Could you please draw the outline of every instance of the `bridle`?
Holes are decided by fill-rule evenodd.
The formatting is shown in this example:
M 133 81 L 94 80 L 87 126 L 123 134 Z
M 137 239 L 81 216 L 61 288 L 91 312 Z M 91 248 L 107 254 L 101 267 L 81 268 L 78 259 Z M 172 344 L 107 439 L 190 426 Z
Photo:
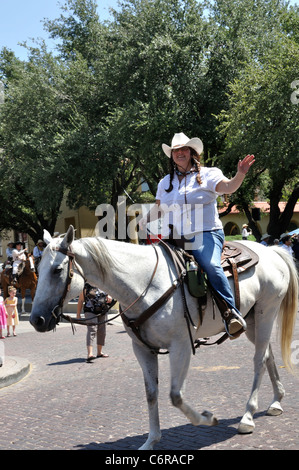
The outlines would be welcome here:
M 184 264 L 177 251 L 175 251 L 166 243 L 159 239 L 159 242 L 166 250 L 171 257 L 177 272 L 177 277 L 172 284 L 157 301 L 139 315 L 137 319 L 130 319 L 124 314 L 130 309 L 144 296 L 151 284 L 156 273 L 159 261 L 158 253 L 155 245 L 151 244 L 155 251 L 156 257 L 156 263 L 149 281 L 146 287 L 140 295 L 128 306 L 123 311 L 120 306 L 120 312 L 113 318 L 121 317 L 126 326 L 130 328 L 138 339 L 150 349 L 154 354 L 161 353 L 158 349 L 154 348 L 144 341 L 140 334 L 140 326 L 154 314 L 173 294 L 180 285 L 181 288 L 184 310 L 184 316 L 186 320 L 190 339 L 194 355 L 195 351 L 191 333 L 190 325 L 195 326 L 190 315 L 186 300 L 184 289 L 184 279 L 186 272 Z M 51 313 L 57 325 L 62 317 L 73 325 L 73 323 L 88 324 L 88 320 L 75 319 L 63 314 L 62 308 L 66 297 L 70 289 L 71 282 L 74 274 L 73 267 L 75 263 L 79 273 L 86 283 L 86 279 L 82 269 L 75 260 L 75 254 L 69 249 L 65 249 L 58 246 L 55 250 L 67 256 L 68 256 L 68 275 L 63 293 L 58 303 L 53 309 Z M 107 323 L 109 320 L 105 320 L 101 323 Z
M 68 272 L 66 282 L 63 293 L 57 305 L 53 309 L 50 316 L 54 317 L 57 325 L 62 317 L 72 323 L 78 323 L 82 324 L 86 323 L 84 319 L 73 319 L 67 315 L 64 315 L 62 310 L 65 299 L 70 289 L 71 283 L 74 273 L 73 269 L 73 265 L 76 264 L 78 271 L 84 280 L 84 285 L 86 281 L 82 268 L 78 264 L 75 259 L 75 254 L 70 250 L 59 247 L 55 247 L 55 250 L 69 257 L 68 264 Z M 156 249 L 154 246 L 156 255 L 156 261 L 154 269 L 150 279 L 146 287 L 142 293 L 124 310 L 114 317 L 115 318 L 123 314 L 133 306 L 140 298 L 144 296 L 150 285 L 156 273 L 159 261 L 158 254 Z M 109 320 L 102 322 L 105 323 Z
M 57 305 L 53 309 L 50 316 L 54 317 L 57 325 L 63 316 L 63 312 L 62 310 L 65 299 L 70 289 L 71 283 L 74 273 L 73 269 L 73 265 L 75 261 L 75 254 L 71 250 L 65 249 L 59 246 L 55 248 L 55 250 L 67 256 L 68 256 L 68 270 L 66 282 L 63 293 Z M 82 276 L 85 281 L 82 269 L 80 268 L 79 272 Z M 76 263 L 76 264 L 78 268 L 78 264 Z

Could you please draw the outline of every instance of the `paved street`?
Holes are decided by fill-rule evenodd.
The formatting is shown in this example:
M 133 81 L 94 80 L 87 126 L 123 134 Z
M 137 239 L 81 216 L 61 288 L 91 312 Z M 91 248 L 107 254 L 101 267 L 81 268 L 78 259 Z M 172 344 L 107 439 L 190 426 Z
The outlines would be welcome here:
M 148 420 L 142 373 L 132 351 L 130 339 L 118 321 L 107 327 L 107 343 L 104 350 L 110 357 L 105 359 L 100 358 L 91 364 L 86 364 L 85 326 L 77 326 L 74 336 L 70 324 L 64 323 L 58 326 L 56 332 L 42 334 L 35 332 L 28 322 L 28 318 L 21 321 L 17 329 L 18 337 L 3 340 L 6 355 L 26 358 L 31 364 L 31 372 L 19 382 L 0 390 L 1 405 L 0 424 L 0 449 L 17 450 L 104 450 L 108 451 L 137 450 L 145 441 L 148 430 Z M 172 407 L 169 397 L 169 369 L 167 356 L 160 356 L 160 417 L 162 438 L 155 450 L 191 451 L 200 450 L 299 450 L 299 378 L 291 375 L 283 368 L 275 331 L 273 337 L 273 348 L 282 381 L 286 390 L 286 395 L 283 401 L 284 414 L 277 417 L 266 416 L 265 412 L 272 398 L 272 389 L 269 378 L 265 375 L 260 394 L 260 409 L 255 418 L 256 428 L 253 435 L 238 435 L 237 426 L 244 411 L 253 379 L 252 364 L 253 347 L 244 336 L 235 341 L 226 341 L 222 346 L 202 347 L 192 359 L 185 394 L 187 401 L 200 411 L 207 409 L 217 416 L 220 425 L 211 428 L 191 426 L 180 412 Z M 294 344 L 294 355 L 299 361 L 299 320 L 297 322 Z

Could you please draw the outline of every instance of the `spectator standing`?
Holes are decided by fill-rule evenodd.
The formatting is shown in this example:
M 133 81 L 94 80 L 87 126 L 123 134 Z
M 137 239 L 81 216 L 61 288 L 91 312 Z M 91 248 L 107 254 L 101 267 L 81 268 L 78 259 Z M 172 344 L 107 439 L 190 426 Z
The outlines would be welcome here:
M 16 288 L 12 286 L 8 286 L 8 291 L 9 297 L 6 298 L 4 302 L 6 308 L 7 314 L 7 337 L 11 336 L 10 335 L 10 326 L 12 326 L 13 334 L 13 336 L 17 336 L 15 332 L 15 327 L 19 324 L 18 313 L 17 304 L 18 300 L 16 296 Z
M 103 353 L 102 349 L 105 344 L 106 332 L 106 323 L 108 307 L 107 304 L 112 303 L 112 298 L 101 290 L 86 283 L 82 292 L 79 297 L 77 308 L 77 318 L 80 319 L 82 310 L 83 308 L 85 319 L 89 321 L 87 327 L 86 343 L 87 347 L 87 358 L 86 362 L 91 363 L 96 357 L 101 358 L 105 358 L 109 357 L 108 354 Z M 96 337 L 97 352 L 97 356 L 93 356 L 93 345 Z
M 247 224 L 243 224 L 242 229 L 242 238 L 243 240 L 247 240 L 249 235 L 251 235 L 251 230 L 247 230 L 248 226 Z

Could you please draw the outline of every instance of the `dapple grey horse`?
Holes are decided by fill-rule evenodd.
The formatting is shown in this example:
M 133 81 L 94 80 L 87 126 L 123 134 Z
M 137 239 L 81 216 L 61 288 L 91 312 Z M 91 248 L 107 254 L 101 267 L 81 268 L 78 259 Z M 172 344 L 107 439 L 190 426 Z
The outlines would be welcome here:
M 52 239 L 46 231 L 45 238 L 47 245 L 40 264 L 38 284 L 30 320 L 37 331 L 45 332 L 53 329 L 59 319 L 58 306 L 79 294 L 83 288 L 85 281 L 97 286 L 119 301 L 128 319 L 135 319 L 173 287 L 173 292 L 159 309 L 140 328 L 140 338 L 126 325 L 127 332 L 131 336 L 134 352 L 143 371 L 149 414 L 149 436 L 141 449 L 151 449 L 161 437 L 158 408 L 158 355 L 153 353 L 149 347 L 168 349 L 171 373 L 170 397 L 174 406 L 180 409 L 194 425 L 216 425 L 218 420 L 209 412 L 197 413 L 183 398 L 182 389 L 188 370 L 191 354 L 190 334 L 184 317 L 181 291 L 172 259 L 159 245 L 155 247 L 156 257 L 152 247 L 96 238 L 74 239 L 74 230 L 71 225 L 63 239 Z M 282 356 L 287 367 L 291 367 L 291 342 L 298 306 L 298 284 L 297 275 L 292 259 L 279 248 L 265 247 L 255 242 L 243 242 L 259 255 L 259 263 L 240 275 L 241 312 L 246 316 L 247 325 L 246 336 L 255 345 L 253 386 L 244 415 L 239 424 L 239 433 L 251 433 L 254 428 L 253 416 L 258 407 L 258 393 L 264 371 L 268 370 L 274 390 L 274 397 L 267 414 L 277 415 L 282 412 L 280 401 L 284 395 L 284 389 L 279 379 L 270 344 L 270 338 L 275 318 L 280 319 Z M 190 296 L 186 289 L 186 299 L 194 325 L 191 329 L 193 339 L 214 336 L 224 331 L 221 315 L 215 312 L 212 300 L 209 294 L 202 323 L 199 319 L 197 299 Z

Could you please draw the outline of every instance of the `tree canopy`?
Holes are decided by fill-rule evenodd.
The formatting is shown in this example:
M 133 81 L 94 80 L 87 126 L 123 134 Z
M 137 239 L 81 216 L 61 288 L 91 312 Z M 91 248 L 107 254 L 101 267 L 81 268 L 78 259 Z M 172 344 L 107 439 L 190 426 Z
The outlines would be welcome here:
M 28 48 L 29 58 L 24 62 L 18 60 L 13 53 L 4 48 L 0 54 L 0 77 L 5 87 L 5 103 L 0 105 L 0 195 L 4 209 L 0 216 L 0 230 L 7 228 L 28 232 L 36 241 L 44 227 L 53 233 L 63 195 L 67 193 L 69 207 L 85 205 L 92 209 L 104 201 L 116 205 L 118 196 L 128 191 L 135 200 L 142 200 L 137 190 L 142 181 L 146 181 L 150 188 L 148 199 L 154 198 L 158 181 L 166 173 L 168 161 L 162 156 L 161 143 L 169 143 L 174 133 L 182 131 L 191 137 L 200 136 L 204 143 L 204 164 L 220 166 L 229 176 L 235 172 L 238 160 L 247 153 L 256 153 L 255 168 L 232 200 L 250 217 L 250 204 L 257 189 L 264 193 L 271 205 L 269 231 L 281 233 L 287 229 L 298 194 L 298 156 L 298 108 L 291 99 L 291 83 L 298 79 L 299 29 L 299 9 L 281 0 L 217 0 L 212 2 L 191 0 L 124 0 L 108 22 L 100 22 L 94 0 L 66 0 L 59 18 L 43 22 L 45 29 L 58 44 L 55 54 L 49 52 L 44 42 Z M 287 193 L 289 203 L 284 213 L 279 213 L 278 200 Z

